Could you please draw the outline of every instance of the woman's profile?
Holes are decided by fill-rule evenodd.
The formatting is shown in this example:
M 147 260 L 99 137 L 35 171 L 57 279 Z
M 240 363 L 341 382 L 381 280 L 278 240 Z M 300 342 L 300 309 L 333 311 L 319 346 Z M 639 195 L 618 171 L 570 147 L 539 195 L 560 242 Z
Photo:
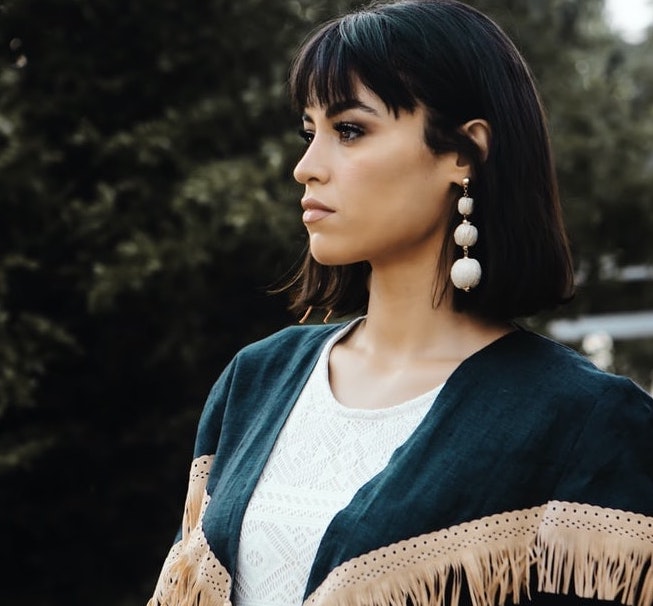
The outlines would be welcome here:
M 306 148 L 293 173 L 305 191 L 298 205 L 310 244 L 302 266 L 287 287 L 299 323 L 242 349 L 212 387 L 199 422 L 182 526 L 165 561 L 149 606 L 375 605 L 653 604 L 653 401 L 630 380 L 601 371 L 573 350 L 519 326 L 519 320 L 564 304 L 573 295 L 573 273 L 543 109 L 527 65 L 503 31 L 485 15 L 456 0 L 403 0 L 375 4 L 320 25 L 301 47 L 290 70 L 290 95 L 301 117 Z M 303 323 L 317 314 L 331 322 Z

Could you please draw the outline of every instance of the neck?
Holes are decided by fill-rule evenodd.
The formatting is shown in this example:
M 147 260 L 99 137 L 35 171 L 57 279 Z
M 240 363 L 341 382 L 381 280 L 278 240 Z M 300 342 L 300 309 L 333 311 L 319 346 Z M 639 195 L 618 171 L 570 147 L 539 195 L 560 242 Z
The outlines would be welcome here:
M 463 359 L 511 330 L 508 324 L 485 321 L 473 315 L 454 311 L 450 295 L 443 298 L 436 306 L 434 302 L 434 286 L 432 274 L 417 267 L 415 271 L 406 271 L 405 267 L 394 275 L 390 272 L 373 270 L 370 282 L 370 295 L 367 316 L 356 335 L 357 345 L 372 353 L 389 351 L 400 360 L 426 355 L 445 358 Z

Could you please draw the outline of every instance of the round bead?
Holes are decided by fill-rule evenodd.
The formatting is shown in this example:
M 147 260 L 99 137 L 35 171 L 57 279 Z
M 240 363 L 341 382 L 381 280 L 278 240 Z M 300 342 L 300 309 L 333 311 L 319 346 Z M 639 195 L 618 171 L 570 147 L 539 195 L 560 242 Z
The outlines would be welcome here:
M 473 198 L 464 196 L 458 199 L 458 212 L 462 215 L 471 215 L 473 211 L 473 205 L 474 201 Z
M 482 273 L 480 263 L 475 259 L 464 257 L 455 261 L 451 269 L 450 276 L 455 287 L 466 291 L 478 285 L 480 281 Z
M 478 231 L 476 227 L 467 221 L 465 221 L 459 225 L 454 232 L 454 239 L 456 244 L 461 247 L 465 246 L 470 247 L 476 243 L 478 238 Z

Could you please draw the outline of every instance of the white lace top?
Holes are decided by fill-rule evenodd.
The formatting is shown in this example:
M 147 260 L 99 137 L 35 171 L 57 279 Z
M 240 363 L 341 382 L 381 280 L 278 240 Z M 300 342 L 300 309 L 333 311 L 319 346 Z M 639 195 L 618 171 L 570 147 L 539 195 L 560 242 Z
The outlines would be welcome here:
M 311 567 L 323 534 L 334 516 L 349 503 L 356 491 L 385 467 L 396 448 L 403 444 L 416 428 L 432 404 L 442 386 L 396 406 L 374 410 L 345 407 L 336 400 L 330 389 L 328 373 L 328 357 L 333 344 L 354 326 L 355 321 L 337 332 L 326 344 L 316 366 L 282 429 L 246 510 L 241 531 L 237 565 L 234 577 L 234 606 L 292 606 L 301 604 Z

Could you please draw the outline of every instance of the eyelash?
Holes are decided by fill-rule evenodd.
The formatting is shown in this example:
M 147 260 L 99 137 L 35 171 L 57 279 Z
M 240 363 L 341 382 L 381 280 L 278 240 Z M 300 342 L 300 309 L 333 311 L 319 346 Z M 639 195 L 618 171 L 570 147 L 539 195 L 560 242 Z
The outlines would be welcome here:
M 359 126 L 355 124 L 346 122 L 339 122 L 334 125 L 334 129 L 340 134 L 341 141 L 346 142 L 350 142 L 358 138 L 364 134 L 364 130 Z
M 364 135 L 364 129 L 355 124 L 347 122 L 339 122 L 334 124 L 333 129 L 338 132 L 341 142 L 348 143 L 353 141 L 363 135 Z M 310 145 L 314 137 L 315 133 L 311 132 L 306 129 L 300 129 L 299 132 L 300 135 L 307 145 Z

